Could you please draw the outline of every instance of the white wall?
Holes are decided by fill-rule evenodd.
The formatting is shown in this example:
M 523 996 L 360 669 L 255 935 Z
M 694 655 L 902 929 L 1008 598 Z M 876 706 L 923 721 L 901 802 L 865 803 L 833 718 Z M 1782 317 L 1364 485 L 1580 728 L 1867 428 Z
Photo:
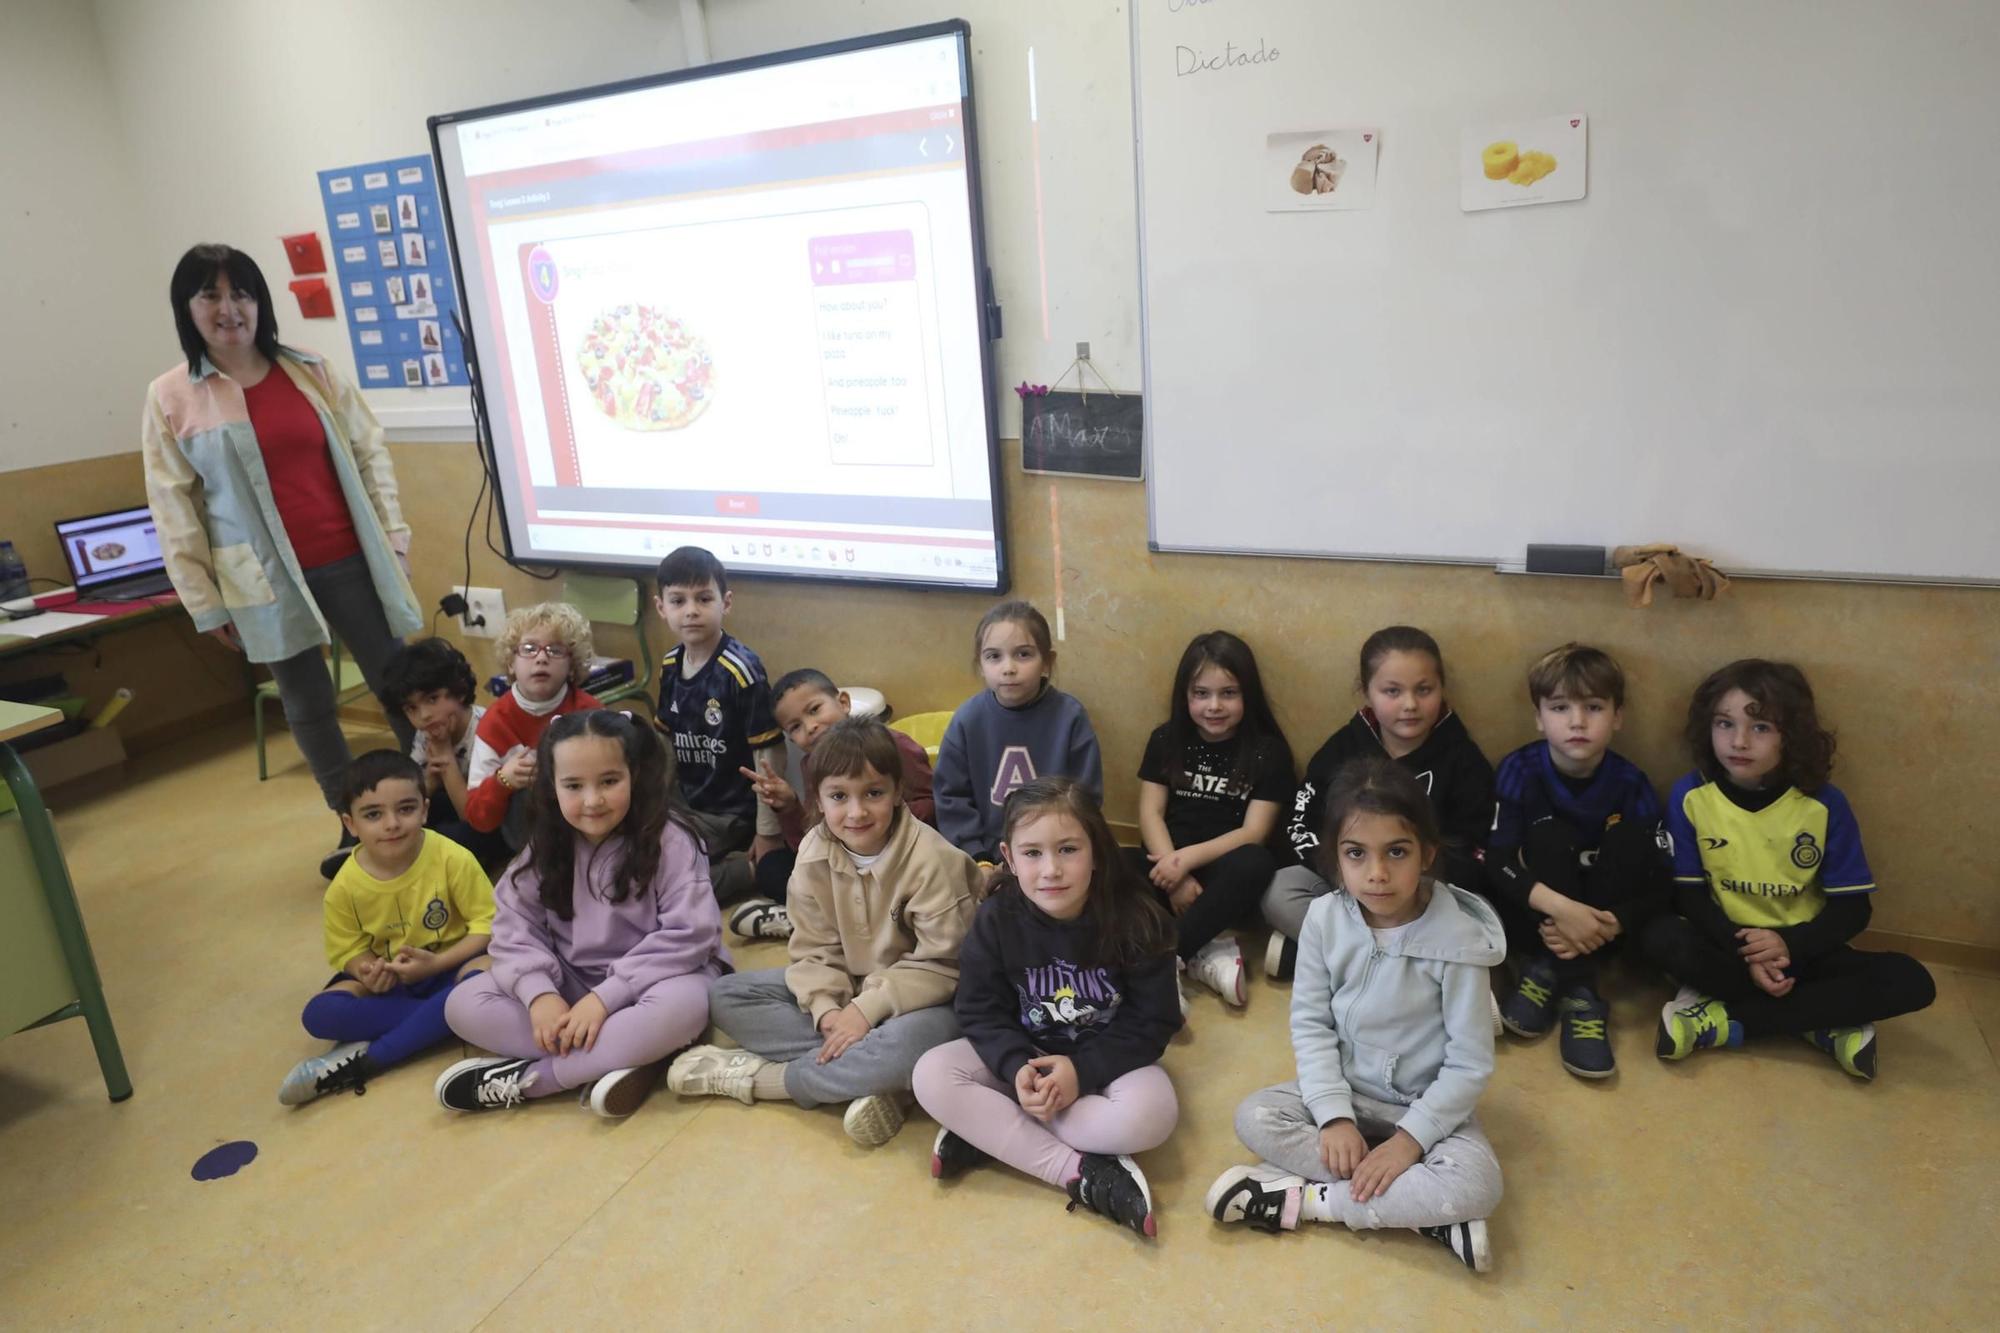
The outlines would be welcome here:
M 131 175 L 122 129 L 105 95 L 107 78 L 90 6 L 62 0 L 9 0 L 0 7 L 0 227 L 0 253 L 7 257 L 6 319 L 0 322 L 0 472 L 135 450 L 143 386 L 169 362 L 175 346 L 170 323 L 161 336 L 151 336 L 131 314 L 142 305 L 164 310 L 168 269 L 148 264 L 154 238 Z
M 325 228 L 315 173 L 329 166 L 428 152 L 427 115 L 683 67 L 680 12 L 674 0 L 351 0 L 336 7 L 290 0 L 10 0 L 0 11 L 0 109 L 37 133 L 11 133 L 8 152 L 36 154 L 9 172 L 32 207 L 60 198 L 63 216 L 35 215 L 33 230 L 17 239 L 12 209 L 0 234 L 13 254 L 58 252 L 62 262 L 36 266 L 45 291 L 65 294 L 44 327 L 10 322 L 7 388 L 40 387 L 61 406 L 16 429 L 8 412 L 0 470 L 133 449 L 143 384 L 172 363 L 177 349 L 163 288 L 176 258 L 195 241 L 227 241 L 253 254 L 275 288 L 283 336 L 352 366 L 344 323 L 301 320 L 287 290 L 280 234 Z M 711 54 L 717 61 L 962 16 L 971 23 L 990 260 L 1006 320 L 999 361 L 1002 430 L 1017 430 L 1016 382 L 1053 380 L 1085 339 L 1102 371 L 1120 387 L 1138 385 L 1140 369 L 1126 8 L 1116 0 L 707 0 Z M 1039 92 L 1040 227 L 1028 71 L 1032 46 Z M 93 349 L 87 363 L 68 350 L 78 342 Z

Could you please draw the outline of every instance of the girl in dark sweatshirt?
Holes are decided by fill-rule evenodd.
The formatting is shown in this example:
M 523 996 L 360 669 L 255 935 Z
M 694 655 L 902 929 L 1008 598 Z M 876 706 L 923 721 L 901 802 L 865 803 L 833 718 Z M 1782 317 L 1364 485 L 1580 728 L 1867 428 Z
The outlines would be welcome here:
M 1445 669 L 1437 642 L 1423 630 L 1396 625 L 1373 633 L 1360 652 L 1360 686 L 1367 703 L 1311 758 L 1292 805 L 1285 838 L 1299 863 L 1279 870 L 1264 898 L 1264 917 L 1275 929 L 1264 961 L 1268 976 L 1290 976 L 1300 928 L 1313 901 L 1334 887 L 1315 870 L 1326 795 L 1337 772 L 1354 758 L 1385 755 L 1410 771 L 1428 795 L 1445 840 L 1434 871 L 1436 879 L 1476 892 L 1484 892 L 1483 845 L 1495 813 L 1494 769 L 1445 700 Z
M 1016 790 L 1004 804 L 1001 850 L 1007 867 L 961 945 L 955 1013 L 965 1038 L 929 1050 L 917 1064 L 913 1079 L 918 1100 L 942 1127 L 934 1144 L 933 1175 L 941 1178 L 994 1157 L 1065 1192 L 1072 1201 L 1148 1236 L 1156 1233 L 1149 1186 L 1131 1155 L 1164 1143 L 1178 1119 L 1173 1085 L 1158 1062 L 1180 1023 L 1173 921 L 1160 897 L 1122 859 L 1094 795 L 1069 779 L 1039 779 Z

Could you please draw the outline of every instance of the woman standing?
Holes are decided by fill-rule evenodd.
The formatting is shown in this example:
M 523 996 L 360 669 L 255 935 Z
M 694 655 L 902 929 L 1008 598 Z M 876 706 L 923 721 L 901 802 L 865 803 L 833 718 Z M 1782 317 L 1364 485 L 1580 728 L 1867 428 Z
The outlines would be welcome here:
M 265 278 L 251 257 L 226 245 L 197 245 L 183 255 L 170 281 L 172 307 L 185 360 L 150 384 L 141 433 L 147 490 L 168 574 L 197 627 L 272 670 L 286 718 L 330 809 L 338 810 L 341 778 L 351 755 L 337 720 L 335 690 L 321 650 L 335 634 L 375 689 L 388 656 L 422 621 L 407 575 L 408 528 L 400 513 L 392 465 L 377 422 L 357 391 L 314 354 L 280 345 Z M 333 875 L 354 839 L 343 832 L 339 848 L 322 862 L 322 873 Z M 404 751 L 412 744 L 408 721 L 393 709 L 389 717 Z

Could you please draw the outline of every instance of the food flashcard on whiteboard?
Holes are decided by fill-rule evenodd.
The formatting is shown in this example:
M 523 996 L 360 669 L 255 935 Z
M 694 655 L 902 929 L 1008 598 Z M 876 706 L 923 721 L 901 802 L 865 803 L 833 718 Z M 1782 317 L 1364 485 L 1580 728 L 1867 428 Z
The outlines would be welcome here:
M 1483 122 L 1467 126 L 1462 133 L 1460 174 L 1462 210 L 1467 212 L 1583 199 L 1587 189 L 1587 117 L 1580 114 L 1533 119 Z
M 318 172 L 361 385 L 372 389 L 469 384 L 454 312 L 456 301 L 432 159 L 420 156 Z
M 1267 134 L 1261 164 L 1265 211 L 1357 210 L 1373 207 L 1380 131 L 1371 126 Z

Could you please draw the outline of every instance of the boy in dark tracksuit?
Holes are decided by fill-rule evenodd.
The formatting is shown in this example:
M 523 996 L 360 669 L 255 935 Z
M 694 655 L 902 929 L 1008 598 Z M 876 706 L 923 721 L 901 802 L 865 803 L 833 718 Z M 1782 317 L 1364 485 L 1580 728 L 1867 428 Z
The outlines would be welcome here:
M 1541 738 L 1505 756 L 1496 779 L 1497 804 L 1486 856 L 1489 894 L 1496 902 L 1520 968 L 1515 989 L 1501 1005 L 1502 1023 L 1519 1037 L 1542 1037 L 1562 1015 L 1561 1055 L 1565 1068 L 1583 1078 L 1602 1078 L 1616 1071 L 1607 1029 L 1609 1011 L 1597 988 L 1600 961 L 1667 905 L 1668 877 L 1660 807 L 1646 774 L 1607 747 L 1622 721 L 1624 675 L 1615 660 L 1600 650 L 1571 643 L 1546 653 L 1529 671 L 1528 686 Z

